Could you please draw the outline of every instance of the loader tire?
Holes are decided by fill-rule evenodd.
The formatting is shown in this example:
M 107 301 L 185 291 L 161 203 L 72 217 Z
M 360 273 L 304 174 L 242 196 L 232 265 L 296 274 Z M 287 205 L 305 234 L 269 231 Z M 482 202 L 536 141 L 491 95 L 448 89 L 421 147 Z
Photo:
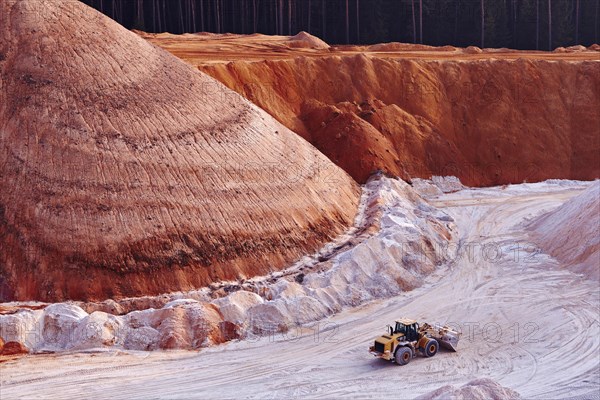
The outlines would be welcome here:
M 431 357 L 435 356 L 438 351 L 439 347 L 438 341 L 434 339 L 430 339 L 425 345 L 424 351 L 424 355 L 427 357 Z
M 408 347 L 400 347 L 396 350 L 395 354 L 395 358 L 394 358 L 397 365 L 404 365 L 408 364 L 411 360 L 413 356 L 412 350 Z

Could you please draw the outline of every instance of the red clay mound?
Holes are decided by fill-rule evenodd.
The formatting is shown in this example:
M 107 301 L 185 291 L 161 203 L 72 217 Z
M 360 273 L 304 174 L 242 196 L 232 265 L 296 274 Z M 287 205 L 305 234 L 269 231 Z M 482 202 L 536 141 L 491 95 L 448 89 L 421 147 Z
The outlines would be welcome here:
M 32 299 L 49 300 L 77 299 L 90 300 L 192 289 L 216 281 L 252 276 L 280 268 L 317 248 L 352 224 L 360 191 L 350 177 L 309 144 L 254 105 L 188 65 L 77 1 L 4 0 L 0 4 L 0 240 L 0 301 Z
M 388 149 L 392 147 L 392 143 L 382 133 L 356 114 L 361 108 L 353 104 L 339 104 L 338 107 L 325 105 L 314 101 L 306 103 L 303 113 L 304 119 L 314 138 L 313 143 L 333 161 L 360 182 L 365 182 L 371 174 L 380 169 L 381 162 L 394 168 L 390 171 L 396 175 L 402 175 L 395 162 L 394 157 Z M 355 159 L 348 156 L 361 153 L 362 157 Z
M 22 354 L 26 354 L 30 353 L 26 346 L 21 343 L 13 341 L 12 341 L 4 344 L 5 345 L 1 348 L 0 355 L 2 356 L 17 355 Z

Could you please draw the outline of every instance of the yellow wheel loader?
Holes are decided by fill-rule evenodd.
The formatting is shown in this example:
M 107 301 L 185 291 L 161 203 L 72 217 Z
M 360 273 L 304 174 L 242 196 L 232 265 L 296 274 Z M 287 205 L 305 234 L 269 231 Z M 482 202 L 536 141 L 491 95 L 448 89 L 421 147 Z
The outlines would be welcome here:
M 437 352 L 440 345 L 451 350 L 455 351 L 459 340 L 460 334 L 446 326 L 432 326 L 426 323 L 421 326 L 414 320 L 403 318 L 395 321 L 395 327 L 388 325 L 389 334 L 383 335 L 375 339 L 374 345 L 369 348 L 370 353 L 377 357 L 394 362 L 399 365 L 405 365 L 409 363 L 411 359 L 419 353 L 426 357 L 433 357 Z

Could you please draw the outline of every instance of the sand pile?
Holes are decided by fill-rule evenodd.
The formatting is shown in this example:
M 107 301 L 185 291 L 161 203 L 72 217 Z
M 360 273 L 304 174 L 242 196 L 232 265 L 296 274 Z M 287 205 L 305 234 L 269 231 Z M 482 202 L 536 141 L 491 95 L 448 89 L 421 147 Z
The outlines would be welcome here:
M 292 48 L 300 48 L 323 49 L 329 49 L 330 46 L 324 41 L 319 38 L 312 35 L 304 31 L 302 31 L 295 35 L 290 37 L 288 42 L 288 46 Z
M 481 400 L 496 399 L 501 400 L 520 399 L 521 397 L 517 392 L 509 388 L 501 386 L 499 383 L 487 378 L 473 380 L 464 385 L 459 388 L 451 385 L 444 386 L 434 391 L 418 397 L 415 399 L 422 400 Z
M 535 220 L 529 227 L 533 241 L 543 250 L 556 258 L 566 267 L 591 279 L 598 281 L 600 277 L 600 181 L 596 181 L 582 193 L 553 211 L 543 215 Z
M 22 343 L 34 351 L 55 351 L 104 347 L 113 347 L 141 350 L 168 349 L 176 348 L 187 349 L 202 347 L 236 338 L 285 332 L 295 326 L 309 323 L 338 312 L 347 306 L 356 306 L 373 299 L 390 297 L 420 286 L 424 278 L 456 256 L 456 229 L 452 219 L 423 200 L 405 182 L 379 176 L 370 181 L 365 188 L 370 194 L 366 200 L 369 205 L 365 213 L 378 230 L 359 242 L 308 268 L 299 265 L 266 277 L 252 279 L 254 292 L 240 289 L 213 300 L 207 297 L 202 300 L 181 297 L 171 301 L 160 308 L 152 308 L 116 315 L 101 311 L 87 312 L 76 304 L 56 303 L 42 309 L 22 309 L 12 314 L 0 316 L 0 338 Z
M 437 266 L 444 264 L 454 256 L 452 250 L 446 246 L 455 239 L 455 228 L 451 217 L 427 204 L 405 182 L 384 178 L 371 180 L 367 185 L 377 196 L 369 201 L 380 206 L 379 232 L 366 240 L 317 267 L 323 272 L 302 273 L 294 279 L 281 279 L 264 291 L 270 301 L 255 315 L 269 314 L 280 315 L 298 325 L 316 319 L 315 315 L 326 315 L 340 311 L 343 306 L 356 306 L 372 299 L 390 297 L 421 285 L 423 277 L 433 272 Z
M 176 304 L 168 304 L 160 309 L 149 309 L 130 313 L 123 316 L 118 316 L 98 311 L 89 314 L 76 305 L 67 303 L 55 303 L 42 310 L 22 310 L 12 315 L 0 316 L 0 334 L 5 340 L 19 343 L 36 352 L 74 350 L 114 347 L 138 350 L 173 349 L 191 349 L 222 342 L 236 337 L 235 330 L 229 331 L 216 307 L 190 300 Z
M 479 54 L 483 52 L 484 51 L 480 48 L 476 46 L 469 46 L 462 51 L 467 54 Z
M 554 52 L 559 53 L 569 53 L 586 51 L 589 49 L 584 46 L 580 45 L 573 45 L 575 46 L 563 47 L 557 47 L 554 51 Z M 590 51 L 594 49 L 590 47 Z
M 0 302 L 12 299 L 37 299 L 44 300 L 117 298 L 197 288 L 215 281 L 244 278 L 279 269 L 315 250 L 351 225 L 357 208 L 360 190 L 350 177 L 310 145 L 242 97 L 163 50 L 156 47 L 80 2 L 66 1 L 8 0 L 0 3 L 0 210 Z
M 417 55 L 412 46 L 388 44 L 366 49 L 359 54 L 342 49 L 334 54 L 328 51 L 307 56 L 290 51 L 276 57 L 253 46 L 250 63 L 241 59 L 241 48 L 229 47 L 227 54 L 211 53 L 210 62 L 203 61 L 203 41 L 194 46 L 187 44 L 184 48 L 168 47 L 174 52 L 260 106 L 288 127 L 308 140 L 360 182 L 365 182 L 374 170 L 383 170 L 404 178 L 454 175 L 470 187 L 539 181 L 551 178 L 590 180 L 600 177 L 600 77 L 596 53 L 589 51 L 558 53 L 531 53 L 503 50 L 483 52 L 475 47 L 459 51 L 420 50 Z M 391 51 L 381 55 L 374 50 Z M 254 43 L 248 37 L 245 44 Z
M 411 182 L 412 187 L 422 196 L 426 198 L 431 198 L 447 193 L 453 193 L 465 189 L 465 187 L 456 176 L 434 176 L 429 179 L 414 178 Z

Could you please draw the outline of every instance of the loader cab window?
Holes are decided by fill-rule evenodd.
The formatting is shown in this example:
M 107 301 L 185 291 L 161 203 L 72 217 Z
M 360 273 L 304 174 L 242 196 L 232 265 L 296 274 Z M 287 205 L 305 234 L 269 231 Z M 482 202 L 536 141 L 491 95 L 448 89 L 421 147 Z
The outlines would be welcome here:
M 412 341 L 416 340 L 418 339 L 417 324 L 413 324 L 411 325 L 406 327 L 406 332 L 405 334 L 407 338 L 407 340 Z
M 407 327 L 403 324 L 399 322 L 396 322 L 396 327 L 395 325 L 394 333 L 398 334 L 399 333 L 406 335 L 407 331 Z

